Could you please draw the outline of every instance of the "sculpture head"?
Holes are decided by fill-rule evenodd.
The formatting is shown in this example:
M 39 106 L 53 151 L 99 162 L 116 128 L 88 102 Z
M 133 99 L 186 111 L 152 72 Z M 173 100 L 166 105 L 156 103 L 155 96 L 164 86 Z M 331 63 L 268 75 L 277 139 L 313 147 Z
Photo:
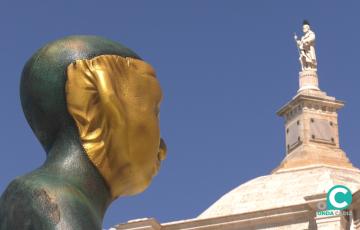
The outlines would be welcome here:
M 27 63 L 23 71 L 21 83 L 21 101 L 25 115 L 32 129 L 47 153 L 51 152 L 52 145 L 56 142 L 61 133 L 69 129 L 76 129 L 79 141 L 86 155 L 102 176 L 109 188 L 113 198 L 124 195 L 132 195 L 142 191 L 150 184 L 152 177 L 158 172 L 160 161 L 165 158 L 166 150 L 165 144 L 160 138 L 159 122 L 158 117 L 160 103 L 162 96 L 160 87 L 153 68 L 132 51 L 119 44 L 100 37 L 90 36 L 71 36 L 51 43 L 39 50 Z
M 303 32 L 306 33 L 310 30 L 310 25 L 308 21 L 306 20 L 304 20 L 303 25 Z

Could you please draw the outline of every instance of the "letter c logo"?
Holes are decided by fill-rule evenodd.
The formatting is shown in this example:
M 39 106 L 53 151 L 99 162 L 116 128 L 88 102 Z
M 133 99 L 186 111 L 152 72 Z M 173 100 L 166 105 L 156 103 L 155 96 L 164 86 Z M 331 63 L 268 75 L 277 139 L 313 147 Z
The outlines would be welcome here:
M 339 185 L 335 185 L 337 186 L 332 187 L 327 194 L 327 205 L 329 210 L 341 210 L 345 209 L 351 204 L 352 200 L 352 194 L 350 190 L 345 186 Z

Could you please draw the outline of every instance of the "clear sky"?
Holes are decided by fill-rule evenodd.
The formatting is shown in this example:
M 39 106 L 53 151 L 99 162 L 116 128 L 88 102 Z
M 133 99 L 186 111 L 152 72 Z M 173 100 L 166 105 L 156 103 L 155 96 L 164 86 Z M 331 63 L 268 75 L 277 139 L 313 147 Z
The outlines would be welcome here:
M 276 111 L 296 94 L 298 87 L 298 73 L 300 68 L 297 51 L 293 38 L 293 33 L 301 34 L 302 19 L 308 19 L 317 37 L 318 72 L 320 80 L 320 88 L 330 95 L 346 102 L 346 107 L 339 112 L 340 144 L 355 165 L 360 166 L 359 142 L 360 138 L 360 78 L 358 69 L 360 65 L 360 1 L 293 1 L 183 0 L 174 1 L 124 0 L 31 1 L 1 0 L 0 5 L 0 26 L 1 30 L 0 55 L 1 75 L 0 106 L 0 147 L 0 194 L 4 191 L 9 182 L 15 177 L 26 173 L 41 165 L 45 158 L 45 153 L 27 124 L 21 109 L 19 97 L 19 81 L 22 68 L 27 59 L 39 48 L 49 41 L 73 34 L 89 34 L 103 36 L 119 42 L 134 50 L 145 60 L 154 66 L 164 92 L 164 98 L 161 109 L 161 129 L 168 146 L 168 157 L 148 190 L 138 196 L 121 198 L 114 202 L 108 210 L 103 224 L 106 228 L 135 218 L 154 217 L 161 222 L 192 218 L 197 216 L 221 196 L 233 188 L 253 178 L 270 173 L 281 161 L 285 154 L 283 120 L 275 115 Z

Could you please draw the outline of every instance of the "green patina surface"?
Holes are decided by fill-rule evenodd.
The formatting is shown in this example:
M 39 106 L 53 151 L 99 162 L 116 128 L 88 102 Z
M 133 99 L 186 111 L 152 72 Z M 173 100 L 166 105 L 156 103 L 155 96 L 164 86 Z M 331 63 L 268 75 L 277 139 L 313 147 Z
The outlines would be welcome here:
M 102 220 L 106 210 L 111 201 L 109 190 L 96 168 L 91 164 L 84 151 L 80 141 L 77 129 L 73 120 L 67 110 L 65 95 L 66 69 L 69 64 L 78 59 L 88 59 L 105 54 L 112 54 L 140 59 L 134 52 L 119 44 L 103 38 L 94 36 L 70 36 L 48 44 L 35 53 L 25 65 L 22 75 L 20 91 L 22 106 L 26 119 L 47 153 L 47 159 L 43 165 L 29 174 L 19 177 L 11 182 L 0 199 L 0 230 L 33 229 L 101 229 Z M 25 153 L 29 154 L 41 154 L 39 153 Z
M 69 122 L 69 116 L 66 105 L 65 92 L 66 70 L 67 66 L 75 60 L 82 59 L 90 59 L 97 56 L 105 54 L 113 54 L 125 57 L 131 57 L 140 59 L 136 54 L 127 48 L 119 44 L 106 39 L 94 36 L 70 36 L 48 44 L 35 53 L 26 64 L 23 70 L 20 91 L 21 101 L 25 115 L 30 125 L 47 152 L 50 148 L 56 136 L 60 126 L 65 124 L 73 126 L 73 122 Z

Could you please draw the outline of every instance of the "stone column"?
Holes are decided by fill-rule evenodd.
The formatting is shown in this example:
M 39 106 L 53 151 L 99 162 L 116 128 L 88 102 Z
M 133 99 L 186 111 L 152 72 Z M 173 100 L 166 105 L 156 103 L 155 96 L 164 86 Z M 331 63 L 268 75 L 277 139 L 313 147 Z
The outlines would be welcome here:
M 353 198 L 352 203 L 350 209 L 351 209 L 353 213 L 351 225 L 351 230 L 360 230 L 360 189 L 353 194 Z
M 349 225 L 347 218 L 340 213 L 342 212 L 334 211 L 326 211 L 335 213 L 333 215 L 329 214 L 330 215 L 319 215 L 319 213 L 318 212 L 315 218 L 315 219 L 317 227 L 317 230 L 347 230 Z

